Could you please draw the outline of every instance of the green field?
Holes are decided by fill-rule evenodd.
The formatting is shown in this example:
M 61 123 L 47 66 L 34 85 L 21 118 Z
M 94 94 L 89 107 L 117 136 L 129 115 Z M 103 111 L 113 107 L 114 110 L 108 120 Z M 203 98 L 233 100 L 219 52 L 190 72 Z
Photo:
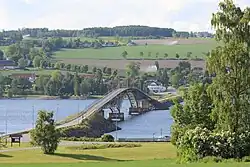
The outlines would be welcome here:
M 58 70 L 36 70 L 32 69 L 27 71 L 23 70 L 0 70 L 0 73 L 4 76 L 8 76 L 12 74 L 33 74 L 35 73 L 37 75 L 52 75 L 50 74 L 54 72 Z M 68 72 L 72 74 L 74 74 L 74 72 L 66 71 L 61 71 L 63 70 L 59 71 L 63 74 L 66 74 Z M 81 74 L 85 74 L 83 73 L 77 73 L 81 75 Z
M 66 147 L 60 147 L 54 155 L 43 155 L 40 149 L 20 151 L 12 151 L 8 152 L 0 153 L 0 167 L 34 167 L 32 166 L 41 167 L 52 167 L 56 166 L 65 167 L 83 167 L 81 166 L 90 167 L 215 167 L 246 167 L 250 165 L 250 163 L 237 163 L 233 161 L 230 161 L 222 163 L 202 163 L 180 164 L 176 163 L 176 148 L 169 143 L 144 143 L 141 147 L 127 148 L 115 148 L 83 150 L 73 150 Z
M 149 59 L 156 59 L 156 55 L 158 51 L 159 54 L 157 59 L 164 58 L 164 54 L 166 53 L 168 54 L 168 58 L 175 58 L 177 52 L 180 56 L 180 58 L 186 58 L 187 52 L 192 52 L 192 58 L 203 58 L 206 56 L 202 53 L 207 52 L 214 48 L 216 45 L 215 43 L 207 44 L 206 44 L 186 45 L 175 45 L 171 46 L 167 45 L 159 45 L 137 46 L 126 46 L 109 48 L 95 49 L 90 48 L 84 49 L 66 49 L 56 52 L 54 56 L 58 59 L 72 59 L 76 58 L 87 59 L 123 59 L 122 55 L 121 57 L 122 52 L 127 51 L 128 55 L 127 58 L 130 59 L 142 59 L 140 58 Z M 144 53 L 143 57 L 140 56 L 140 52 Z M 147 56 L 149 52 L 151 52 L 151 56 Z

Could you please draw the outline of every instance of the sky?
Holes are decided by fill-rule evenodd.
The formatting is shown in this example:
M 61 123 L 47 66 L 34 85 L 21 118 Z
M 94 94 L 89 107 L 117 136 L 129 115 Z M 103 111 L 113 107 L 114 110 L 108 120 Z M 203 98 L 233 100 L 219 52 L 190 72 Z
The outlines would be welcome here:
M 218 11 L 218 4 L 220 0 L 0 0 L 0 29 L 6 29 L 4 30 L 23 28 L 36 28 L 45 27 L 51 29 L 82 29 L 88 27 L 109 27 L 125 25 L 142 25 L 173 28 L 179 31 L 207 31 L 211 32 L 212 30 L 210 23 L 212 13 Z M 236 4 L 243 8 L 250 5 L 250 0 L 235 0 Z

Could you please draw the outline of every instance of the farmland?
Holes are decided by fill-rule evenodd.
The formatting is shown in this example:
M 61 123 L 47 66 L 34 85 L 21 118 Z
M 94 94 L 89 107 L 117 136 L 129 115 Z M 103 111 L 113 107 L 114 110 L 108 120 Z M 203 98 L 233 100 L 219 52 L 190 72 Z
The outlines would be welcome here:
M 214 39 L 205 39 L 197 38 L 183 39 L 167 38 L 165 39 L 152 40 L 148 39 L 134 40 L 134 42 L 139 46 L 129 46 L 113 47 L 98 49 L 89 48 L 85 49 L 64 49 L 59 51 L 54 54 L 54 58 L 58 61 L 71 64 L 88 64 L 89 66 L 93 66 L 102 67 L 107 66 L 116 69 L 125 69 L 127 63 L 131 61 L 136 61 L 141 63 L 141 68 L 144 69 L 154 64 L 154 60 L 159 60 L 160 66 L 163 67 L 173 68 L 176 67 L 181 59 L 187 59 L 187 52 L 192 52 L 190 59 L 202 58 L 203 60 L 206 57 L 204 53 L 206 53 L 217 46 L 217 44 Z M 189 62 L 194 66 L 192 67 L 200 67 L 204 68 L 205 62 L 201 60 L 193 60 Z M 121 55 L 125 50 L 128 54 L 125 60 Z M 180 56 L 179 60 L 169 60 L 172 59 L 176 59 L 176 53 Z M 101 38 L 105 39 L 104 37 Z M 147 45 L 144 44 L 147 43 Z M 143 54 L 140 53 L 143 52 Z
M 191 43 L 188 44 L 187 41 L 180 41 L 180 44 L 172 45 L 163 44 L 159 44 L 156 40 L 150 41 L 152 40 L 139 40 L 138 44 L 141 44 L 140 46 L 130 46 L 114 47 L 98 49 L 86 48 L 88 49 L 65 49 L 55 53 L 55 57 L 59 59 L 70 59 L 74 58 L 89 59 L 123 59 L 122 55 L 121 57 L 122 52 L 127 51 L 128 55 L 127 54 L 127 59 L 157 59 L 156 56 L 158 56 L 158 59 L 163 59 L 166 53 L 168 54 L 168 58 L 175 58 L 176 54 L 180 54 L 180 58 L 187 58 L 187 52 L 192 52 L 191 58 L 203 58 L 205 57 L 204 53 L 206 53 L 215 47 L 216 43 L 214 41 L 210 40 L 203 43 L 194 43 L 198 41 L 189 39 Z M 157 44 L 142 45 L 142 43 L 147 43 L 149 42 L 153 42 Z M 169 40 L 158 40 L 158 42 L 165 42 Z M 140 55 L 140 52 L 143 52 L 143 55 Z M 185 42 L 187 44 L 181 44 Z

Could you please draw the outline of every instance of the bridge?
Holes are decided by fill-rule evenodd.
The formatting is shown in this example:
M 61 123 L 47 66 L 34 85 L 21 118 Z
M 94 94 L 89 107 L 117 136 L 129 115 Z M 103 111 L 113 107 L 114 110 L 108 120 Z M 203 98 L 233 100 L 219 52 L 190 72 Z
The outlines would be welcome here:
M 169 108 L 172 104 L 171 102 L 165 102 L 167 103 L 160 102 L 152 98 L 148 95 L 142 91 L 136 88 L 119 88 L 107 94 L 107 95 L 93 103 L 88 108 L 74 116 L 73 116 L 69 119 L 67 119 L 57 124 L 56 128 L 60 128 L 73 126 L 79 124 L 85 119 L 89 118 L 93 115 L 97 113 L 101 113 L 104 117 L 104 113 L 103 109 L 110 109 L 112 113 L 109 113 L 109 118 L 111 119 L 116 118 L 120 118 L 121 121 L 125 120 L 124 119 L 124 113 L 121 113 L 120 110 L 121 104 L 124 98 L 124 96 L 127 96 L 131 105 L 129 112 L 130 115 L 138 115 L 153 110 L 164 110 Z M 32 128 L 31 129 L 27 129 L 19 132 L 14 133 L 10 133 L 13 134 L 21 134 L 29 132 Z M 6 136 L 11 135 L 7 134 L 3 136 Z
M 162 110 L 167 109 L 172 105 L 169 103 L 162 103 L 152 98 L 148 95 L 140 90 L 136 88 L 120 88 L 111 92 L 102 98 L 103 99 L 98 100 L 91 105 L 86 109 L 70 119 L 63 121 L 63 123 L 59 124 L 58 128 L 73 126 L 78 124 L 84 120 L 85 119 L 90 117 L 96 113 L 101 113 L 104 117 L 104 113 L 103 109 L 110 109 L 112 113 L 109 113 L 109 117 L 110 119 L 119 118 L 122 122 L 124 119 L 124 113 L 120 112 L 121 103 L 124 98 L 124 96 L 127 96 L 131 105 L 129 112 L 130 115 L 138 115 L 146 112 L 152 110 Z

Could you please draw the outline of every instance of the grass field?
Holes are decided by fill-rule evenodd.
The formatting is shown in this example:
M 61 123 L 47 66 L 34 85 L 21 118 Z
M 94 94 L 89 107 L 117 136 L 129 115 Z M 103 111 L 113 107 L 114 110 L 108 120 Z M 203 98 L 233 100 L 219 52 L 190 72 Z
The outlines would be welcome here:
M 216 167 L 246 167 L 250 165 L 250 163 L 238 163 L 234 162 L 220 163 L 202 163 L 180 164 L 176 164 L 176 152 L 175 147 L 168 143 L 143 143 L 142 147 L 130 148 L 110 148 L 106 149 L 86 150 L 73 150 L 66 147 L 60 147 L 54 155 L 44 155 L 39 149 L 20 151 L 15 151 L 0 153 L 0 167 L 34 167 L 32 166 L 41 167 L 52 167 L 56 166 L 65 167 L 83 167 L 81 166 L 90 167 Z
M 22 70 L 0 70 L 0 72 L 3 76 L 7 76 L 13 74 L 31 74 L 35 73 L 37 75 L 49 75 L 57 70 L 36 70 L 32 69 L 28 71 Z M 66 71 L 59 71 L 63 74 L 66 74 L 68 72 L 72 74 L 74 74 L 74 72 Z M 78 73 L 80 75 L 85 73 Z
M 175 68 L 181 60 L 165 60 L 165 53 L 167 53 L 169 58 L 176 58 L 177 52 L 180 56 L 180 59 L 187 58 L 187 52 L 192 52 L 191 58 L 201 58 L 206 59 L 204 54 L 213 49 L 218 45 L 214 39 L 205 39 L 197 38 L 183 39 L 165 38 L 167 39 L 151 40 L 146 39 L 142 40 L 134 40 L 140 46 L 127 46 L 107 48 L 97 49 L 87 48 L 89 49 L 66 49 L 59 51 L 54 54 L 54 58 L 58 61 L 74 64 L 87 64 L 91 66 L 103 67 L 105 66 L 110 67 L 116 69 L 124 70 L 127 64 L 131 61 L 136 61 L 141 63 L 141 69 L 146 70 L 150 66 L 154 65 L 155 60 L 159 61 L 161 67 Z M 205 67 L 205 63 L 202 59 L 201 61 L 190 61 L 192 67 Z M 128 52 L 127 59 L 135 59 L 133 60 L 125 60 L 121 55 L 124 50 Z M 178 44 L 172 45 L 168 44 L 173 42 L 178 40 Z M 140 51 L 144 53 L 142 57 L 140 54 Z M 149 51 L 152 54 L 149 57 Z M 149 43 L 146 47 L 145 43 Z
M 149 59 L 156 59 L 156 55 L 158 52 L 158 59 L 162 58 L 163 60 L 164 58 L 164 54 L 166 53 L 168 54 L 168 58 L 175 58 L 177 52 L 180 56 L 180 58 L 187 58 L 187 52 L 192 52 L 192 53 L 191 57 L 194 58 L 198 57 L 199 58 L 203 58 L 206 56 L 202 53 L 206 52 L 205 53 L 209 51 L 215 47 L 217 45 L 210 43 L 212 44 L 207 44 L 185 45 L 175 45 L 171 46 L 165 45 L 159 45 L 137 46 L 127 46 L 97 49 L 88 48 L 86 49 L 66 49 L 56 52 L 54 56 L 58 59 L 72 59 L 76 58 L 87 59 L 123 59 L 121 55 L 123 51 L 127 51 L 128 55 L 127 56 L 128 59 L 142 59 L 140 58 Z M 140 52 L 144 53 L 143 57 L 140 56 Z M 151 56 L 148 56 L 149 52 L 151 52 Z

